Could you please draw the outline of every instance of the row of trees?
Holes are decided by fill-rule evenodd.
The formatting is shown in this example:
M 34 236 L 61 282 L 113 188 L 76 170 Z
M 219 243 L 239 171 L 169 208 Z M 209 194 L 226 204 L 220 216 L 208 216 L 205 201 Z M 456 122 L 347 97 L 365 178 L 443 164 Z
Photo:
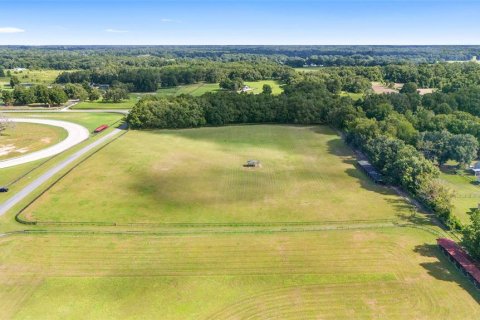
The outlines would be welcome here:
M 44 85 L 36 85 L 30 88 L 25 87 L 21 85 L 16 85 L 13 91 L 9 91 L 5 90 L 0 92 L 0 96 L 5 105 L 27 105 L 37 103 L 53 106 L 61 105 L 69 99 L 84 101 L 88 100 L 95 101 L 101 98 L 103 93 L 103 101 L 117 103 L 129 97 L 128 89 L 123 84 L 115 84 L 103 92 L 84 83 L 83 85 L 77 84 L 67 84 L 64 86 L 54 85 L 49 87 Z
M 215 83 L 223 81 L 229 81 L 233 83 L 240 81 L 254 81 L 268 79 L 281 79 L 293 74 L 293 70 L 275 63 L 264 61 L 262 63 L 250 62 L 237 62 L 225 63 L 196 61 L 198 62 L 172 65 L 168 65 L 160 68 L 130 68 L 91 70 L 68 72 L 61 73 L 56 80 L 57 83 L 81 83 L 86 82 L 90 83 L 111 84 L 118 82 L 126 84 L 131 91 L 140 92 L 152 92 L 161 87 L 170 87 L 201 82 Z
M 26 88 L 22 86 L 16 86 L 13 91 L 3 91 L 1 96 L 3 101 L 5 105 L 10 105 L 14 104 L 21 105 L 26 105 L 35 103 L 39 103 L 51 106 L 61 105 L 67 101 L 68 97 L 63 88 L 59 86 L 55 86 L 49 87 L 42 85 L 38 85 L 31 88 Z

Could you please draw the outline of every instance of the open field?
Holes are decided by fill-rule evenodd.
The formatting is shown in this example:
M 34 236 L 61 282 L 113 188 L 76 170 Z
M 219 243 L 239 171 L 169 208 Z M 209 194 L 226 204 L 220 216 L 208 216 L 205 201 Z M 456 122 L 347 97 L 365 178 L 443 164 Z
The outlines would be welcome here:
M 220 90 L 219 83 L 195 83 L 197 84 L 184 85 L 168 88 L 162 88 L 157 91 L 157 95 L 162 96 L 177 96 L 183 94 L 188 94 L 194 96 L 200 96 L 208 92 L 215 92 Z
M 329 231 L 317 233 L 235 234 L 203 234 L 194 236 L 70 235 L 18 235 L 0 238 L 0 307 L 3 317 L 15 319 L 63 319 L 67 318 L 110 319 L 126 318 L 137 319 L 155 318 L 168 319 L 247 319 L 254 318 L 297 319 L 300 313 L 304 319 L 477 319 L 480 315 L 478 291 L 441 255 L 434 243 L 434 236 L 424 231 L 406 228 L 388 228 L 390 229 Z
M 382 219 L 397 220 L 411 214 L 410 207 L 389 189 L 375 185 L 354 167 L 352 153 L 332 130 L 324 126 L 314 127 L 260 125 L 256 126 L 238 126 L 182 130 L 132 131 L 81 165 L 27 209 L 26 216 L 39 221 L 83 221 L 130 223 L 249 223 L 349 221 L 363 219 Z M 259 159 L 263 167 L 253 169 L 242 166 L 249 159 Z
M 8 129 L 0 135 L 0 160 L 3 160 L 19 156 L 42 149 L 55 144 L 66 138 L 66 131 L 61 128 L 52 126 L 26 123 L 16 123 L 14 127 Z
M 21 83 L 45 84 L 52 84 L 55 80 L 59 74 L 63 72 L 62 70 L 54 70 L 47 69 L 43 70 L 28 70 L 16 72 L 12 70 L 10 70 L 12 76 L 17 76 Z M 11 77 L 4 77 L 0 78 L 0 82 L 4 82 L 9 83 Z M 8 70 L 5 70 L 6 74 Z
M 11 117 L 42 118 L 56 120 L 61 120 L 73 122 L 84 126 L 91 131 L 92 131 L 100 125 L 103 124 L 108 124 L 110 125 L 122 119 L 124 117 L 120 114 L 116 113 L 84 112 L 62 112 L 64 113 L 56 112 L 51 112 L 25 113 L 12 113 L 8 115 Z
M 477 208 L 480 202 L 480 186 L 473 175 L 465 171 L 460 174 L 456 174 L 452 171 L 446 170 L 442 170 L 441 179 L 446 185 L 454 191 L 454 196 L 453 201 L 454 208 L 453 212 L 462 222 L 467 223 L 469 222 L 469 217 L 467 213 L 473 208 Z
M 316 72 L 321 70 L 325 68 L 323 67 L 301 67 L 299 68 L 295 68 L 294 67 L 295 71 L 302 73 Z
M 139 100 L 143 94 L 137 93 L 129 93 L 129 99 L 123 101 L 118 103 L 107 102 L 103 102 L 101 99 L 97 101 L 92 101 L 94 102 L 89 101 L 81 102 L 73 107 L 71 109 L 131 109 L 135 104 Z
M 277 95 L 282 93 L 283 91 L 282 86 L 280 82 L 275 80 L 262 80 L 264 81 L 245 82 L 245 85 L 248 85 L 252 90 L 251 92 L 255 94 L 261 93 L 263 89 L 263 85 L 266 84 L 270 85 L 272 88 L 272 94 Z
M 221 90 L 218 83 L 210 84 L 212 83 L 196 83 L 198 84 L 185 85 L 169 88 L 163 88 L 158 90 L 157 94 L 161 96 L 177 96 L 183 94 L 188 94 L 194 96 L 200 96 L 208 92 L 217 92 Z M 252 90 L 248 92 L 252 93 L 257 94 L 262 92 L 263 86 L 265 84 L 269 84 L 272 88 L 272 94 L 279 94 L 283 92 L 280 82 L 275 80 L 263 80 L 261 81 L 257 81 L 245 82 L 245 85 L 249 86 Z
M 364 96 L 364 94 L 362 93 L 353 93 L 342 91 L 340 94 L 340 96 L 347 96 L 351 98 L 352 100 L 356 101 L 363 98 Z

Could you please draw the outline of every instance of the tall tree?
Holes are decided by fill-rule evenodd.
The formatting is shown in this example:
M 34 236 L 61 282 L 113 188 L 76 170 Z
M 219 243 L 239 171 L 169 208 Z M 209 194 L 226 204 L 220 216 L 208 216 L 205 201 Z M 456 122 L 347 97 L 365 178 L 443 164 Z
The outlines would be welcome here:
M 480 259 L 480 210 L 476 209 L 469 213 L 470 217 L 470 224 L 464 228 L 463 235 L 463 243 L 464 245 L 472 256 L 477 259 Z

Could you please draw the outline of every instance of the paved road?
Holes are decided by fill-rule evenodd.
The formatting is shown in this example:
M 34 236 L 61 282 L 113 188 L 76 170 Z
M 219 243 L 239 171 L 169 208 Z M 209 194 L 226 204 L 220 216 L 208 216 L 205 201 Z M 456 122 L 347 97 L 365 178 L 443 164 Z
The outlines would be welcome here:
M 4 215 L 10 209 L 21 201 L 37 188 L 46 182 L 56 174 L 91 150 L 124 131 L 120 129 L 114 129 L 114 130 L 92 143 L 78 151 L 48 171 L 32 182 L 10 198 L 5 202 L 0 205 L 0 216 Z
M 50 125 L 64 128 L 68 134 L 67 138 L 55 145 L 38 151 L 26 154 L 21 156 L 0 161 L 0 169 L 14 166 L 38 160 L 50 157 L 60 153 L 89 138 L 89 131 L 84 127 L 80 125 L 65 121 L 41 119 L 25 118 L 11 118 L 10 121 L 17 122 L 32 123 Z

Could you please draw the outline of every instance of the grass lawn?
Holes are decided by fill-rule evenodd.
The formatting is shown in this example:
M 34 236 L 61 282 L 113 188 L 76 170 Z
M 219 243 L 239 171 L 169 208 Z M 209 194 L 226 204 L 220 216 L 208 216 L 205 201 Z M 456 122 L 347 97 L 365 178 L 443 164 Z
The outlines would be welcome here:
M 364 94 L 362 93 L 353 93 L 342 91 L 340 94 L 340 96 L 347 96 L 351 98 L 352 100 L 356 101 L 363 98 L 364 96 Z
M 473 208 L 477 208 L 480 201 L 480 186 L 473 175 L 466 171 L 456 174 L 450 170 L 442 170 L 440 178 L 446 185 L 454 191 L 453 203 L 454 207 L 453 213 L 464 223 L 469 223 L 469 217 L 467 213 Z
M 198 84 L 185 85 L 176 87 L 159 89 L 157 92 L 158 95 L 163 96 L 177 96 L 183 94 L 189 94 L 195 96 L 200 96 L 208 92 L 217 92 L 221 90 L 218 83 L 211 84 L 209 83 L 196 83 Z M 283 92 L 280 82 L 275 80 L 264 80 L 262 81 L 245 82 L 245 85 L 248 85 L 252 90 L 248 92 L 257 94 L 262 92 L 263 86 L 265 84 L 269 84 L 272 88 L 272 94 L 279 94 Z
M 299 68 L 295 68 L 294 67 L 295 71 L 302 73 L 317 72 L 325 68 L 323 67 L 301 67 Z
M 410 207 L 388 189 L 374 184 L 353 165 L 354 159 L 350 150 L 332 130 L 325 126 L 313 127 L 263 125 L 180 130 L 132 131 L 103 150 L 81 165 L 32 205 L 26 212 L 28 217 L 41 221 L 86 221 L 128 223 L 228 223 L 313 222 L 388 219 L 395 220 L 411 214 Z M 241 166 L 249 159 L 258 159 L 263 163 L 261 168 L 251 169 Z
M 15 72 L 12 70 L 10 70 L 12 76 L 17 76 L 21 83 L 47 84 L 51 84 L 55 82 L 55 80 L 59 74 L 63 72 L 62 70 L 54 70 L 46 69 L 44 70 L 27 70 L 19 72 Z M 8 77 L 4 78 L 0 78 L 0 81 L 5 81 L 9 82 L 11 78 Z M 5 70 L 6 73 L 9 70 Z
M 442 256 L 434 243 L 434 236 L 421 230 L 405 228 L 390 228 L 378 230 L 339 230 L 316 233 L 236 234 L 203 234 L 195 236 L 69 235 L 17 235 L 0 238 L 0 307 L 3 318 L 14 319 L 267 319 L 321 319 L 480 319 L 479 294 L 467 280 Z
M 141 93 L 129 93 L 129 99 L 123 101 L 118 103 L 107 102 L 103 102 L 102 100 L 95 101 L 93 102 L 89 101 L 81 102 L 73 107 L 71 109 L 131 109 L 135 104 L 139 100 L 143 94 Z
M 264 81 L 245 82 L 245 85 L 249 86 L 252 90 L 251 92 L 255 94 L 261 93 L 263 89 L 263 85 L 266 84 L 270 85 L 272 88 L 272 94 L 277 95 L 282 93 L 283 91 L 282 86 L 280 82 L 275 80 L 262 80 Z
M 57 143 L 66 138 L 67 134 L 63 128 L 52 126 L 38 124 L 22 123 L 16 123 L 14 127 L 8 129 L 0 134 L 0 160 L 4 160 L 9 158 L 16 157 L 39 150 Z
M 80 113 L 70 112 L 61 113 L 59 112 L 29 113 L 25 113 L 16 113 L 12 114 L 16 117 L 41 118 L 56 120 L 61 120 L 73 122 L 81 125 L 92 131 L 99 126 L 103 124 L 111 125 L 123 118 L 122 114 L 114 113 L 102 113 L 94 112 L 88 113 L 84 112 Z
M 208 92 L 215 92 L 220 90 L 218 83 L 195 83 L 197 84 L 184 85 L 175 87 L 167 88 L 162 88 L 157 91 L 157 95 L 162 96 L 177 96 L 183 94 L 188 94 L 194 96 L 200 96 Z

